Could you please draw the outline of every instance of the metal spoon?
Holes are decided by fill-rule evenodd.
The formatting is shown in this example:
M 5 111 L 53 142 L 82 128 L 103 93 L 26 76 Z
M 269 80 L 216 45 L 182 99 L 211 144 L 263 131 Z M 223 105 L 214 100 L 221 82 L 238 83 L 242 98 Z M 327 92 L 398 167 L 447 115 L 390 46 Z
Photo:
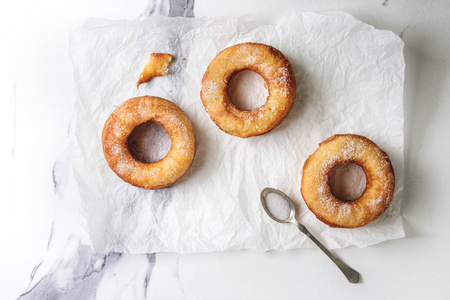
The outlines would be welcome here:
M 346 264 L 333 254 L 326 248 L 308 231 L 306 227 L 298 222 L 295 218 L 295 207 L 293 202 L 287 195 L 280 191 L 276 189 L 272 188 L 265 188 L 261 193 L 261 202 L 263 207 L 265 211 L 271 218 L 277 222 L 282 223 L 291 223 L 297 226 L 299 230 L 307 236 L 329 257 L 337 266 L 351 283 L 356 283 L 360 282 L 360 274 Z M 275 217 L 270 211 L 267 205 L 266 200 L 267 195 L 272 193 L 277 194 L 283 198 L 289 206 L 290 210 L 290 214 L 286 219 L 282 220 Z

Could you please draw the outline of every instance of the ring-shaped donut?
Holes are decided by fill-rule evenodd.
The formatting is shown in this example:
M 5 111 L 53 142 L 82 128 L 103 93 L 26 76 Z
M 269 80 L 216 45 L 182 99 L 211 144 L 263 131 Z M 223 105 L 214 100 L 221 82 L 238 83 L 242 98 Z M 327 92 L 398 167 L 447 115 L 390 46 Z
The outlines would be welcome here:
M 335 135 L 320 144 L 319 148 L 308 158 L 304 165 L 302 178 L 301 191 L 304 201 L 317 218 L 331 227 L 355 228 L 366 225 L 378 218 L 388 207 L 392 201 L 395 185 L 394 171 L 388 155 L 373 142 L 365 137 L 352 134 Z M 330 176 L 332 170 L 335 166 L 348 163 L 353 163 L 362 167 L 366 177 L 366 185 L 365 189 L 359 198 L 349 201 L 338 199 L 332 192 L 330 186 Z
M 279 50 L 267 45 L 255 43 L 244 43 L 232 46 L 221 51 L 210 63 L 202 79 L 201 98 L 206 111 L 217 126 L 228 134 L 244 138 L 263 134 L 277 127 L 287 115 L 295 102 L 296 87 L 295 76 L 290 62 Z M 238 109 L 231 101 L 228 90 L 229 82 L 232 76 L 243 70 L 252 70 L 262 76 L 268 89 L 268 97 L 266 103 L 259 108 L 251 111 Z
M 162 98 L 146 96 L 129 99 L 120 105 L 109 117 L 105 123 L 102 134 L 102 143 L 104 155 L 109 166 L 122 180 L 135 186 L 147 189 L 158 189 L 166 187 L 174 183 L 186 173 L 193 161 L 195 155 L 196 143 L 194 132 L 190 121 L 183 111 L 175 104 Z M 150 120 L 163 127 L 171 139 L 171 147 L 169 153 L 159 161 L 150 163 L 141 162 L 132 155 L 128 147 L 128 137 L 135 127 Z

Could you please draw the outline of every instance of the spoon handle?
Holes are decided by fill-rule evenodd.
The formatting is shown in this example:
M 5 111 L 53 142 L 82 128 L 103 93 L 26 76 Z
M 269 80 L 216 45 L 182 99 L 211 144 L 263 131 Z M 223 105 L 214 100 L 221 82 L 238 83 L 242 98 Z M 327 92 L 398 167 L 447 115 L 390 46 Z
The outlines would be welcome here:
M 345 263 L 332 253 L 315 238 L 306 228 L 306 227 L 301 224 L 298 224 L 297 226 L 301 232 L 302 232 L 307 236 L 326 254 L 337 266 L 351 283 L 358 283 L 360 280 L 360 274 Z

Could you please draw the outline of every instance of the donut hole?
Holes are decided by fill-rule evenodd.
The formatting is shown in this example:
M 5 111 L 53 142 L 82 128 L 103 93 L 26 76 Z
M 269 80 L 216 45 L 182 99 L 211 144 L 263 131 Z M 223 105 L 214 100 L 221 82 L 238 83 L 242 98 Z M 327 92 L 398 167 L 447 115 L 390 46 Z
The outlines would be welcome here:
M 168 134 L 162 126 L 151 121 L 148 121 L 135 127 L 129 136 L 127 142 L 130 153 L 138 160 L 145 163 L 151 163 L 159 161 L 169 153 L 171 146 L 171 140 Z
M 330 175 L 330 185 L 331 191 L 336 198 L 346 201 L 351 201 L 356 199 L 360 197 L 364 191 L 366 187 L 366 178 L 365 173 L 362 167 L 354 163 L 347 163 L 338 165 L 333 168 Z
M 259 74 L 251 70 L 242 70 L 233 76 L 230 80 L 228 86 L 228 93 L 231 101 L 238 109 L 243 110 L 249 111 L 257 109 L 266 103 L 269 94 L 265 82 L 264 78 Z

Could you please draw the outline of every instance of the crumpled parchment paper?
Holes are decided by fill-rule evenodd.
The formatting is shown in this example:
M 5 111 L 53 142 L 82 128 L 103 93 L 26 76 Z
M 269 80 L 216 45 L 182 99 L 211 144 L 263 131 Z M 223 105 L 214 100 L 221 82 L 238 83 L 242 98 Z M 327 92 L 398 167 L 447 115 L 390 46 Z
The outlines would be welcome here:
M 290 13 L 271 25 L 246 18 L 195 19 L 158 17 L 143 18 L 132 21 L 117 21 L 89 19 L 75 25 L 71 31 L 70 52 L 73 61 L 78 97 L 76 112 L 76 136 L 78 147 L 74 164 L 74 172 L 82 202 L 82 213 L 86 218 L 93 248 L 97 252 L 116 251 L 134 253 L 169 252 L 205 252 L 246 249 L 254 251 L 283 250 L 314 246 L 311 242 L 292 225 L 275 223 L 264 212 L 260 203 L 260 191 L 268 186 L 280 189 L 293 198 L 299 209 L 297 218 L 330 249 L 353 245 L 361 247 L 404 236 L 400 212 L 403 186 L 403 92 L 404 72 L 403 41 L 391 31 L 378 30 L 345 13 Z M 293 65 L 297 82 L 297 97 L 295 105 L 283 123 L 270 133 L 242 140 L 222 132 L 210 119 L 203 107 L 199 96 L 202 76 L 210 61 L 223 49 L 241 42 L 259 42 L 274 46 L 287 56 Z M 302 168 L 307 157 L 315 151 L 319 143 L 335 133 L 353 133 L 367 136 L 389 154 L 396 173 L 396 193 L 392 205 L 377 221 L 358 229 L 332 229 L 316 219 L 303 202 L 300 191 Z M 120 103 L 139 95 L 154 95 L 173 101 L 183 109 L 193 124 L 198 146 L 194 163 L 182 179 L 169 188 L 154 191 L 137 188 L 123 182 L 108 167 L 101 148 L 101 131 L 108 116 Z M 136 89 L 137 79 L 151 52 L 166 52 L 174 55 L 169 74 L 156 78 Z

